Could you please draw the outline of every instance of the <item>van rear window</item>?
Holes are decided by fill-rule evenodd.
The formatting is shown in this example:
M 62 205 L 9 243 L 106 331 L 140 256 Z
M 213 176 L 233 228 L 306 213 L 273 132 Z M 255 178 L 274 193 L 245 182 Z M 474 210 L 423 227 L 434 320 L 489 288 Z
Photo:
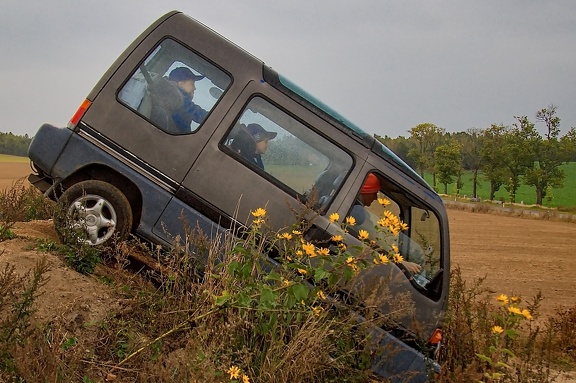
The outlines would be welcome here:
M 231 83 L 231 79 L 227 74 L 192 51 L 172 39 L 164 39 L 134 72 L 119 92 L 118 97 L 119 101 L 154 124 L 159 128 L 171 134 L 188 134 L 196 131 L 222 95 Z

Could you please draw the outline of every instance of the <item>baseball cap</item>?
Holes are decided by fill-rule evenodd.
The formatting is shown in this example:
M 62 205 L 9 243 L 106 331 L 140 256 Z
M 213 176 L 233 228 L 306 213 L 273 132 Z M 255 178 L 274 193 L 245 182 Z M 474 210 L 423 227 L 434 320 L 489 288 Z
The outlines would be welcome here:
M 258 142 L 266 140 L 270 140 L 276 137 L 278 133 L 274 132 L 266 131 L 263 127 L 258 124 L 252 123 L 253 124 L 248 124 L 246 127 L 246 131 L 251 135 L 256 142 Z
M 194 74 L 189 68 L 185 67 L 179 67 L 172 70 L 169 75 L 167 79 L 178 82 L 181 81 L 192 80 L 196 81 L 200 80 L 204 78 L 204 76 Z

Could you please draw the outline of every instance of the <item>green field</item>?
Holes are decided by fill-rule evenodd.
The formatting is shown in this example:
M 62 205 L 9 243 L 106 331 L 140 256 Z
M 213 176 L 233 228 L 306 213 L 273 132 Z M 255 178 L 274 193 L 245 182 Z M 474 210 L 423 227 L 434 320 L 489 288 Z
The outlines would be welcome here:
M 543 202 L 544 206 L 551 207 L 576 207 L 576 162 L 572 162 L 561 166 L 566 175 L 563 188 L 553 189 L 552 194 L 552 199 L 545 198 Z M 302 192 L 311 187 L 310 180 L 319 171 L 314 167 L 303 167 L 305 166 L 291 167 L 290 172 L 280 167 L 270 166 L 268 170 L 274 175 L 293 187 L 298 185 L 298 191 Z M 535 188 L 530 186 L 521 185 L 517 193 L 516 202 L 528 205 L 535 204 L 536 198 Z M 463 179 L 463 187 L 460 193 L 461 196 L 468 196 L 472 195 L 472 176 L 471 172 L 465 172 Z M 489 195 L 489 183 L 484 180 L 480 173 L 477 192 L 479 197 L 483 199 L 488 199 Z M 0 154 L 0 163 L 4 162 L 17 163 L 28 163 L 29 159 L 24 157 Z M 500 200 L 509 201 L 509 195 L 505 188 L 501 187 L 495 194 L 495 199 Z M 455 195 L 455 183 L 448 184 L 448 194 Z M 425 174 L 425 178 L 428 183 L 432 184 L 432 174 Z M 443 192 L 443 185 L 439 185 L 438 190 Z
M 3 162 L 8 162 L 15 163 L 13 162 L 20 163 L 27 163 L 30 161 L 28 157 L 14 156 L 12 155 L 0 154 L 0 163 Z
M 561 168 L 565 171 L 564 187 L 559 189 L 553 189 L 552 194 L 552 199 L 544 198 L 543 205 L 549 207 L 576 207 L 576 162 L 564 164 Z M 530 205 L 536 203 L 536 193 L 535 188 L 531 186 L 521 185 L 517 191 L 516 202 Z M 464 184 L 460 194 L 462 196 L 466 195 L 468 196 L 472 195 L 472 173 L 466 171 L 462 179 Z M 478 196 L 483 199 L 488 199 L 490 188 L 489 183 L 484 180 L 480 173 L 477 191 Z M 495 194 L 495 200 L 510 201 L 509 194 L 505 188 L 501 187 Z M 448 184 L 448 194 L 455 194 L 455 183 Z M 428 183 L 432 184 L 432 174 L 425 174 L 425 178 Z M 443 185 L 439 185 L 437 189 L 441 192 L 444 190 Z

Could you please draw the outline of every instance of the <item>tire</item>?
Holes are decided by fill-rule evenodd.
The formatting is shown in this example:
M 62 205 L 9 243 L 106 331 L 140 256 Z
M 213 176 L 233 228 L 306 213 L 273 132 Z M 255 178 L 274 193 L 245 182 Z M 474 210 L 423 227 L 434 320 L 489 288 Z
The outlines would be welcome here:
M 57 233 L 63 242 L 82 242 L 92 246 L 99 246 L 108 243 L 114 236 L 120 241 L 128 239 L 132 225 L 133 217 L 131 206 L 125 195 L 116 187 L 106 182 L 95 180 L 89 180 L 75 184 L 66 190 L 59 199 L 60 208 L 55 212 L 54 222 Z

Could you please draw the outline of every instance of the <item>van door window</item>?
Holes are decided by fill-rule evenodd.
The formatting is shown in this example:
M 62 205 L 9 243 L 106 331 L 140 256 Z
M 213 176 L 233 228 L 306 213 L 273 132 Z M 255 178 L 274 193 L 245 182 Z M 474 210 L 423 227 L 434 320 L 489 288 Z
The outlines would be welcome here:
M 324 207 L 328 205 L 337 190 L 352 167 L 353 161 L 350 155 L 285 112 L 261 97 L 255 97 L 248 104 L 224 140 L 224 150 L 257 171 L 266 173 L 278 181 L 299 198 L 314 198 L 318 207 Z
M 430 287 L 429 282 L 436 278 L 441 277 L 441 249 L 439 221 L 434 213 L 411 198 L 398 187 L 385 179 L 382 175 L 375 173 L 370 173 L 366 178 L 348 215 L 354 218 L 355 224 L 349 227 L 350 233 L 387 252 L 395 247 L 402 258 L 401 266 L 416 284 L 423 289 Z M 434 288 L 437 288 L 438 281 L 434 281 Z M 430 291 L 431 295 L 436 295 L 437 291 Z
M 152 122 L 159 128 L 171 134 L 187 134 L 196 131 L 231 82 L 230 77 L 218 68 L 179 43 L 170 39 L 165 39 L 145 60 L 136 70 L 121 89 L 118 95 L 120 102 Z

